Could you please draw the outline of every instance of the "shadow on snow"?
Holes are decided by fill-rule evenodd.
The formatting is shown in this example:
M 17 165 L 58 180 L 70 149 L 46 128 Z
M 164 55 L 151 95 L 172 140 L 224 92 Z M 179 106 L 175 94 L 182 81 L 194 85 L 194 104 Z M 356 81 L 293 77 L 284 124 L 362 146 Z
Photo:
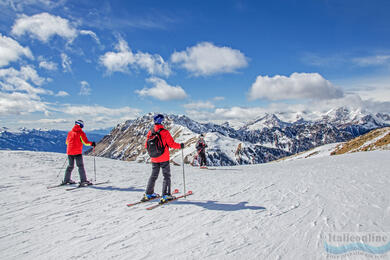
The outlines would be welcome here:
M 261 206 L 247 206 L 248 202 L 241 202 L 233 204 L 231 203 L 218 203 L 218 201 L 189 201 L 179 200 L 181 201 L 176 201 L 173 203 L 180 204 L 195 205 L 209 210 L 226 211 L 230 211 L 247 210 L 245 209 L 254 210 L 266 210 L 266 208 Z
M 88 186 L 88 188 L 96 189 L 97 190 L 114 191 L 120 191 L 137 192 L 144 192 L 144 189 L 141 189 L 133 187 L 124 188 L 111 186 L 96 186 L 90 185 L 92 186 Z

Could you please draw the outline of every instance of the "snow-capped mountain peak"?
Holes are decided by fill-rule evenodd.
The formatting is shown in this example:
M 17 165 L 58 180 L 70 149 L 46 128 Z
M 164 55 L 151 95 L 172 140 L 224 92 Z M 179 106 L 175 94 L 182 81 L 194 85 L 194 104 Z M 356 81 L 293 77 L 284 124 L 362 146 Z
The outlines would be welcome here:
M 347 107 L 344 106 L 339 108 L 330 110 L 323 116 L 321 120 L 323 120 L 327 122 L 330 122 L 340 124 L 345 124 L 352 123 L 360 121 L 363 117 L 367 115 L 368 113 L 360 109 L 361 108 L 353 110 Z
M 266 113 L 265 116 L 263 116 L 251 122 L 250 122 L 243 127 L 244 129 L 252 131 L 258 130 L 259 131 L 263 130 L 265 128 L 271 129 L 275 127 L 282 128 L 283 128 L 288 125 L 289 125 L 289 123 L 281 121 L 275 114 L 270 114 Z

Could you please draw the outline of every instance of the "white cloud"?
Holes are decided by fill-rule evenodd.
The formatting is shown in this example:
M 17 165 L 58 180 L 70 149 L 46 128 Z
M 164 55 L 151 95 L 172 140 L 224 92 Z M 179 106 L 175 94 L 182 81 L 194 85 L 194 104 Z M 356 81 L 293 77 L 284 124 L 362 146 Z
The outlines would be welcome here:
M 34 68 L 30 66 L 22 66 L 20 71 L 13 68 L 4 69 L 0 69 L 0 86 L 3 91 L 10 92 L 25 92 L 34 97 L 37 98 L 37 95 L 42 94 L 47 94 L 51 96 L 52 92 L 39 87 L 33 85 L 41 86 L 45 81 L 45 79 L 39 76 Z
M 313 53 L 306 53 L 303 55 L 301 60 L 306 64 L 314 66 L 326 67 L 330 67 L 334 68 L 337 67 L 341 67 L 345 68 L 347 66 L 352 68 L 350 69 L 356 69 L 356 65 L 361 67 L 386 66 L 390 66 L 390 56 L 387 51 L 381 54 L 372 55 L 364 56 L 354 57 L 350 54 L 333 54 L 321 55 Z
M 25 93 L 20 93 L 16 92 L 12 93 L 6 93 L 0 92 L 0 115 L 4 116 L 11 115 L 24 115 L 29 113 L 38 112 L 43 112 L 48 115 L 48 108 L 46 104 L 40 100 L 37 96 L 33 96 L 29 94 Z
M 180 64 L 184 68 L 196 76 L 217 74 L 222 73 L 231 73 L 248 65 L 248 60 L 243 53 L 238 50 L 227 47 L 219 47 L 207 42 L 203 42 L 186 49 L 186 51 L 174 52 L 171 56 L 171 62 Z
M 215 109 L 214 113 L 214 117 L 216 118 L 233 119 L 250 119 L 255 118 L 262 114 L 266 111 L 265 109 L 260 107 L 250 108 L 241 107 L 233 106 L 235 107 L 227 108 L 219 108 Z
M 125 41 L 120 39 L 118 44 L 117 44 L 115 48 L 118 52 L 108 52 L 104 54 L 104 55 L 100 57 L 100 61 L 106 68 L 109 72 L 125 72 L 128 70 L 128 66 L 135 63 L 135 60 L 134 55 L 130 49 Z
M 277 100 L 300 99 L 326 99 L 339 98 L 343 96 L 343 93 L 341 89 L 337 87 L 317 73 L 293 73 L 289 77 L 277 75 L 273 77 L 259 75 L 251 87 L 248 96 L 249 100 L 262 99 Z
M 348 63 L 350 58 L 344 55 L 337 54 L 333 54 L 321 55 L 313 53 L 306 53 L 302 56 L 301 60 L 306 64 L 314 66 L 323 67 L 337 67 L 342 66 Z
M 35 112 L 42 112 L 48 115 L 49 113 L 49 108 L 47 104 L 41 100 L 40 95 L 53 95 L 52 91 L 44 89 L 40 87 L 46 80 L 38 75 L 38 74 L 32 66 L 22 66 L 19 71 L 13 68 L 0 69 L 0 115 L 26 115 Z
M 32 16 L 22 15 L 17 19 L 12 27 L 12 34 L 18 36 L 29 34 L 33 38 L 37 39 L 45 43 L 49 41 L 51 37 L 57 35 L 71 42 L 77 37 L 77 30 L 73 27 L 68 20 L 60 17 L 52 15 L 48 13 L 41 13 Z
M 119 39 L 119 41 L 115 48 L 117 52 L 108 52 L 100 57 L 100 63 L 105 66 L 109 73 L 116 72 L 128 72 L 130 67 L 134 69 L 142 69 L 146 70 L 149 74 L 154 75 L 160 75 L 169 76 L 171 72 L 169 65 L 164 60 L 160 55 L 156 54 L 152 55 L 152 54 L 140 52 L 134 53 L 132 51 L 129 47 L 126 41 Z
M 54 96 L 61 97 L 69 96 L 70 95 L 66 92 L 64 91 L 60 91 Z
M 360 66 L 364 67 L 369 66 L 374 66 L 389 65 L 390 63 L 390 55 L 375 55 L 373 56 L 361 57 L 353 59 L 353 62 Z
M 130 117 L 138 115 L 139 112 L 140 114 L 140 110 L 135 108 L 128 107 L 116 108 L 109 108 L 102 106 L 97 105 L 93 106 L 75 105 L 64 105 L 63 108 L 60 108 L 60 111 L 66 114 L 83 117 L 91 117 L 91 116 L 95 117 L 102 116 L 111 117 L 126 116 L 126 115 Z
M 50 61 L 46 61 L 42 60 L 44 61 L 40 61 L 39 66 L 41 68 L 48 70 L 53 71 L 57 70 L 58 64 Z
M 63 7 L 66 1 L 67 0 L 55 0 L 57 1 L 49 0 L 1 0 L 0 3 L 0 7 L 1 5 L 6 6 L 8 6 L 17 12 L 22 12 L 25 8 L 32 7 L 36 7 L 40 9 L 53 9 L 57 7 Z
M 89 87 L 89 83 L 86 81 L 82 81 L 80 82 L 81 86 L 80 90 L 79 95 L 83 96 L 87 96 L 91 95 L 91 88 Z
M 70 58 L 67 54 L 63 53 L 61 53 L 61 55 L 62 65 L 61 63 L 64 72 L 72 72 L 72 70 L 71 66 L 72 62 Z
M 54 125 L 60 124 L 69 123 L 74 121 L 72 120 L 60 118 L 48 119 L 50 118 L 44 118 L 42 119 L 36 120 L 35 122 L 43 124 L 56 124 Z M 19 123 L 23 123 L 22 121 Z M 34 122 L 29 122 L 32 123 Z M 28 122 L 27 120 L 26 122 Z
M 43 123 L 45 128 L 61 129 L 68 130 L 72 128 L 76 119 L 83 119 L 87 130 L 102 128 L 112 127 L 127 120 L 137 118 L 142 111 L 138 109 L 129 107 L 111 108 L 97 105 L 89 106 L 77 104 L 65 104 L 54 106 L 52 103 L 50 109 L 50 113 L 45 114 L 51 118 L 42 118 L 34 120 L 28 118 L 25 120 L 19 120 L 18 123 L 24 126 L 29 125 L 29 127 L 42 127 Z M 0 112 L 1 110 L 1 103 L 0 105 Z M 1 101 L 1 94 L 0 99 Z
M 226 98 L 221 96 L 217 96 L 213 98 L 213 100 L 218 101 L 226 100 L 224 99 Z
M 347 93 L 358 94 L 362 99 L 375 101 L 380 102 L 386 102 L 390 101 L 390 76 L 380 76 L 377 75 L 369 77 L 367 76 L 358 77 L 351 79 L 346 79 L 337 83 L 342 86 Z
M 371 88 L 365 89 L 361 89 L 354 92 L 358 94 L 358 95 L 365 99 L 381 102 L 390 102 L 390 84 L 386 85 L 388 86 L 374 86 Z
M 168 76 L 172 73 L 171 72 L 169 65 L 164 60 L 161 56 L 156 54 L 152 55 L 148 53 L 137 52 L 135 55 L 137 67 L 138 66 L 148 71 L 149 74 L 154 75 L 159 75 Z
M 184 105 L 185 108 L 190 109 L 212 109 L 216 106 L 209 101 L 197 101 L 199 102 L 195 102 L 189 103 Z
M 153 77 L 146 80 L 151 83 L 155 86 L 151 88 L 145 88 L 141 90 L 136 90 L 135 92 L 141 96 L 150 96 L 163 101 L 176 100 L 184 99 L 188 96 L 187 95 L 184 90 L 184 89 L 179 86 L 171 86 L 164 80 L 159 78 Z
M 94 31 L 86 30 L 81 30 L 78 32 L 82 35 L 88 35 L 94 39 L 100 46 L 101 44 L 101 43 L 99 39 L 96 34 L 97 33 L 92 32 Z
M 9 65 L 9 63 L 19 60 L 22 56 L 25 56 L 30 59 L 34 59 L 32 53 L 28 47 L 22 47 L 18 42 L 13 39 L 6 36 L 3 36 L 0 32 L 0 67 Z

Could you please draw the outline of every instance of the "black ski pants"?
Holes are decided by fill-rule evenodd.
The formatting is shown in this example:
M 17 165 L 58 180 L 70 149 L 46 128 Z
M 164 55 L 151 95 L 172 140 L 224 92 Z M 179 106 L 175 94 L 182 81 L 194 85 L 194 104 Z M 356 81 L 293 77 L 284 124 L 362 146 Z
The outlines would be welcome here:
M 152 194 L 154 193 L 154 189 L 155 183 L 159 175 L 160 169 L 161 167 L 164 179 L 163 181 L 162 196 L 171 194 L 171 179 L 170 166 L 169 161 L 165 161 L 167 162 L 156 163 L 152 163 L 152 173 L 150 177 L 147 185 L 146 194 Z
M 66 169 L 65 173 L 64 182 L 68 182 L 70 180 L 72 171 L 74 168 L 74 163 L 76 160 L 76 165 L 77 165 L 80 177 L 80 182 L 84 182 L 87 181 L 86 174 L 84 167 L 82 154 L 78 154 L 80 155 L 68 155 L 68 159 L 69 163 L 68 167 Z
M 206 166 L 206 158 L 205 151 L 203 150 L 199 152 L 200 162 L 199 161 L 200 166 Z

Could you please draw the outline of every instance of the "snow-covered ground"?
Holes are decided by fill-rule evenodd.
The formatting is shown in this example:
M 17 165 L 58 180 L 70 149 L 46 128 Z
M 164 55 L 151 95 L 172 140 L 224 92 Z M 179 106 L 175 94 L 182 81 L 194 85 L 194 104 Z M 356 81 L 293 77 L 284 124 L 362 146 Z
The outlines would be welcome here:
M 304 152 L 287 157 L 280 159 L 280 161 L 290 161 L 300 159 L 313 158 L 317 158 L 330 156 L 333 151 L 340 145 L 343 143 L 330 143 L 332 144 L 328 144 L 314 148 Z
M 62 167 L 66 155 L 53 153 L 10 151 L 0 151 L 0 259 L 74 259 L 78 258 L 95 259 L 326 259 L 323 239 L 321 235 L 327 232 L 390 232 L 390 182 L 389 177 L 390 151 L 378 151 L 255 165 L 217 168 L 213 170 L 203 170 L 185 165 L 187 189 L 195 192 L 192 196 L 150 211 L 144 209 L 153 201 L 129 209 L 126 204 L 140 199 L 151 170 L 151 165 L 96 158 L 97 181 L 110 180 L 109 184 L 70 191 L 65 191 L 64 187 L 48 190 L 46 186 L 59 182 L 63 175 Z M 182 189 L 182 166 L 171 166 L 173 187 Z M 93 179 L 93 157 L 85 156 L 85 163 L 88 176 Z M 156 193 L 161 191 L 161 175 L 156 185 Z M 72 175 L 77 179 L 77 168 Z

